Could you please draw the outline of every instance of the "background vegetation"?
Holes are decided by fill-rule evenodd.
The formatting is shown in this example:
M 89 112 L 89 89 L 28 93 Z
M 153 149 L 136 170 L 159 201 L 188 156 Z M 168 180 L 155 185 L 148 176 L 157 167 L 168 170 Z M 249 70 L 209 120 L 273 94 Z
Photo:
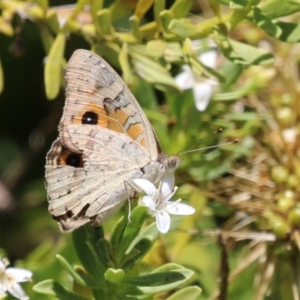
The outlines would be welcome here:
M 67 272 L 55 257 L 57 253 L 63 255 L 71 265 L 80 264 L 69 234 L 62 235 L 47 210 L 47 198 L 44 186 L 44 170 L 45 156 L 57 134 L 57 126 L 64 102 L 63 67 L 74 50 L 80 48 L 91 49 L 106 59 L 120 73 L 135 95 L 155 129 L 165 153 L 173 154 L 183 150 L 220 144 L 239 138 L 241 143 L 186 154 L 176 174 L 177 195 L 197 209 L 194 215 L 174 220 L 170 233 L 156 236 L 152 248 L 139 264 L 139 274 L 145 274 L 169 262 L 177 263 L 195 273 L 184 286 L 200 286 L 202 295 L 194 294 L 189 299 L 299 299 L 299 283 L 300 215 L 299 192 L 300 181 L 299 120 L 300 116 L 299 89 L 300 26 L 299 21 L 300 1 L 296 0 L 246 0 L 174 1 L 152 0 L 96 1 L 78 0 L 73 7 L 60 6 L 75 1 L 26 1 L 0 0 L 0 175 L 0 237 L 1 257 L 6 257 L 14 264 L 34 271 L 33 282 L 24 284 L 30 299 L 53 298 L 32 291 L 33 285 L 50 278 L 57 280 L 67 289 L 72 290 L 72 283 Z M 214 79 L 214 94 L 205 111 L 196 110 L 193 90 L 180 91 L 174 79 L 186 64 L 190 66 L 196 83 Z M 218 52 L 216 68 L 208 67 L 198 59 L 199 54 L 211 49 L 211 44 Z M 114 223 L 125 213 L 123 208 L 111 221 L 104 225 L 104 234 L 108 240 Z M 171 299 L 174 289 L 148 298 Z M 222 134 L 210 135 L 220 127 L 224 129 Z M 147 219 L 148 225 L 154 220 Z

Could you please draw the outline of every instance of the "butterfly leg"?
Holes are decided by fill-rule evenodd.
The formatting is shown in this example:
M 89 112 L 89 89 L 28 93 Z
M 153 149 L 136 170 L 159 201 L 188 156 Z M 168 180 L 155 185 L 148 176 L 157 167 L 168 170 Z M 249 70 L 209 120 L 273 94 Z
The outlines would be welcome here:
M 128 200 L 128 204 L 129 208 L 128 213 L 128 221 L 132 223 L 131 218 L 131 199 L 135 197 L 136 196 L 136 192 L 137 188 L 136 186 L 127 181 L 124 181 L 124 185 L 126 190 L 127 190 Z M 134 191 L 131 190 L 133 189 Z

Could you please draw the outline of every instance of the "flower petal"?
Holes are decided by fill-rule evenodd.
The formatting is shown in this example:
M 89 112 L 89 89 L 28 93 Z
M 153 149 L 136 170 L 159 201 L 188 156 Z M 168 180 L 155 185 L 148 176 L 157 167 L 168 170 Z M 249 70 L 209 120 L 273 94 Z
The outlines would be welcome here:
M 198 58 L 204 65 L 211 68 L 215 68 L 216 66 L 217 59 L 218 55 L 217 49 L 215 48 L 213 48 L 208 51 L 201 53 Z
M 174 188 L 174 174 L 173 172 L 171 173 L 166 173 L 163 179 L 162 185 L 161 188 L 161 193 L 163 197 L 164 198 L 168 196 L 173 192 Z
M 210 100 L 212 96 L 213 92 L 213 88 L 211 84 L 207 81 L 203 82 L 200 82 L 196 83 L 193 89 L 194 99 L 196 108 L 200 111 L 205 111 Z
M 156 205 L 152 197 L 150 196 L 144 196 L 141 201 L 142 201 L 143 204 L 153 211 L 156 211 Z
M 189 89 L 193 87 L 195 83 L 195 81 L 192 74 L 190 69 L 189 66 L 185 65 L 187 66 L 183 66 L 185 70 L 185 71 L 181 73 L 176 76 L 175 75 L 175 80 L 180 89 L 183 90 Z
M 169 230 L 171 222 L 171 220 L 170 216 L 167 211 L 163 210 L 159 211 L 157 211 L 156 216 L 156 222 L 158 230 L 162 233 L 167 233 Z
M 153 183 L 145 179 L 134 179 L 133 182 L 140 188 L 149 196 L 153 195 L 157 190 Z
M 19 299 L 24 300 L 29 299 L 29 298 L 25 293 L 21 286 L 19 285 L 21 284 L 19 284 L 15 282 L 16 283 L 14 283 L 8 288 L 8 292 L 15 297 Z
M 195 211 L 195 209 L 191 206 L 186 204 L 180 203 L 177 202 L 181 200 L 177 200 L 177 201 L 168 202 L 166 205 L 166 211 L 171 214 L 178 215 L 190 215 L 194 213 Z
M 0 282 L 0 296 L 5 294 L 5 293 L 7 290 L 8 289 L 4 286 L 2 282 Z
M 29 281 L 32 277 L 32 272 L 28 270 L 21 268 L 7 268 L 5 272 L 7 276 L 11 277 L 13 278 L 15 282 L 22 282 Z

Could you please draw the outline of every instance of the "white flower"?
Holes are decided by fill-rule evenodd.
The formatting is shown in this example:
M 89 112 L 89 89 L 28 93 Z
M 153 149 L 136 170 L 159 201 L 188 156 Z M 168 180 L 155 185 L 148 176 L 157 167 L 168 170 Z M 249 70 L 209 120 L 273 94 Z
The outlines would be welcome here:
M 173 196 L 177 190 L 177 186 L 173 188 L 173 184 L 171 181 L 171 175 L 166 180 L 162 181 L 159 187 L 160 188 L 156 188 L 153 183 L 145 179 L 135 179 L 134 182 L 137 186 L 143 190 L 147 195 L 142 198 L 142 203 L 150 209 L 151 214 L 156 217 L 156 222 L 158 230 L 162 233 L 165 233 L 169 231 L 171 221 L 170 214 L 179 215 L 190 215 L 196 212 L 194 208 L 186 204 L 180 203 L 181 199 L 179 199 L 176 201 L 170 201 Z
M 211 98 L 213 93 L 213 88 L 219 83 L 214 79 L 203 79 L 200 81 L 188 65 L 183 65 L 183 72 L 177 75 L 175 78 L 177 84 L 182 90 L 193 89 L 194 100 L 196 108 L 200 111 L 204 111 L 206 109 L 209 102 Z M 217 55 L 217 51 L 215 48 L 211 48 L 211 49 L 205 52 L 201 53 L 198 57 L 199 61 L 206 66 L 212 68 L 216 68 Z
M 0 295 L 4 295 L 7 291 L 8 292 L 13 296 L 19 299 L 24 300 L 29 299 L 29 298 L 25 293 L 22 288 L 19 282 L 23 282 L 30 281 L 33 273 L 25 269 L 17 268 L 6 268 L 9 263 L 8 260 L 4 259 L 0 259 Z

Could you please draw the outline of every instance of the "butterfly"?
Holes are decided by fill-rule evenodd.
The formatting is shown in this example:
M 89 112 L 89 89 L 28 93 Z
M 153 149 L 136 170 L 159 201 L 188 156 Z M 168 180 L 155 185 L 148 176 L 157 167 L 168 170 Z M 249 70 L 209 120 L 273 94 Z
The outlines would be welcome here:
M 135 191 L 134 179 L 146 179 L 156 184 L 160 182 L 166 174 L 172 174 L 180 163 L 180 159 L 176 156 L 168 156 L 162 153 L 157 137 L 143 111 L 129 89 L 119 76 L 105 60 L 88 50 L 80 49 L 74 52 L 65 69 L 66 91 L 66 101 L 58 128 L 60 136 L 54 141 L 46 158 L 45 175 L 49 206 L 49 210 L 53 217 L 58 223 L 62 231 L 71 231 L 89 222 L 99 225 L 111 218 Z

